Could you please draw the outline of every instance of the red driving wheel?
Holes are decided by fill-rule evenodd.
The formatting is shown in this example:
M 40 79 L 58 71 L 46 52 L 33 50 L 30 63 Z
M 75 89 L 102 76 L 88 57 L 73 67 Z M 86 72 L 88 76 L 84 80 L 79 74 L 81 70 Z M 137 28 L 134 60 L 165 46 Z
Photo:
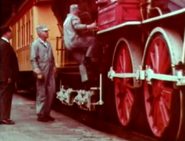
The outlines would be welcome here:
M 144 100 L 146 112 L 146 114 L 150 128 L 152 132 L 156 137 L 163 138 L 164 136 L 169 137 L 172 139 L 170 136 L 176 136 L 175 133 L 178 129 L 178 127 L 180 116 L 181 109 L 180 108 L 180 97 L 179 99 L 180 92 L 173 87 L 173 82 L 154 79 L 149 83 L 146 81 L 144 81 L 143 86 Z M 168 45 L 165 38 L 162 34 L 156 34 L 158 35 L 152 37 L 150 40 L 144 61 L 144 66 L 149 66 L 155 73 L 171 75 L 172 74 L 171 61 L 171 57 L 169 51 Z
M 130 122 L 132 117 L 132 108 L 134 104 L 134 95 L 133 82 L 133 78 L 114 78 L 114 94 L 116 107 L 117 113 L 118 118 L 120 122 L 123 126 L 127 126 Z M 114 63 L 114 68 L 113 68 L 116 73 L 132 73 L 132 63 L 130 54 L 127 44 L 123 43 L 119 46 L 119 50 L 117 52 Z

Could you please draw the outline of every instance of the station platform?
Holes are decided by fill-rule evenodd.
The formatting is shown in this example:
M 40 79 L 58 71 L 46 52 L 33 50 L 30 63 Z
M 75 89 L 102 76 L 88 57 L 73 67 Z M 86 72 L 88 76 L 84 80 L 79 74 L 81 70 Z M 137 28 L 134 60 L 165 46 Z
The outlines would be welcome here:
M 11 119 L 15 121 L 15 125 L 0 125 L 0 141 L 98 141 L 126 141 L 125 139 L 117 137 L 116 135 L 108 134 L 91 128 L 61 113 L 57 113 L 56 111 L 52 111 L 51 114 L 55 119 L 55 121 L 51 122 L 45 122 L 47 123 L 39 122 L 37 120 L 37 116 L 35 113 L 35 101 L 21 96 L 21 95 L 14 94 L 12 103 L 11 118 Z

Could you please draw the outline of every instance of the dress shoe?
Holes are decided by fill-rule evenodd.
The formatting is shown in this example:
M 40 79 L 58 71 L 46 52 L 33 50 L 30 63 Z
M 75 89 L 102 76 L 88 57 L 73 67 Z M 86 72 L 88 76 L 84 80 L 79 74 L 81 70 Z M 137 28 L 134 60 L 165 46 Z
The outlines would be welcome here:
M 49 116 L 47 116 L 47 119 L 50 121 L 54 121 L 55 119 L 53 117 Z
M 2 120 L 1 119 L 0 124 L 4 124 L 11 125 L 15 124 L 15 122 L 9 119 L 4 119 L 6 120 Z
M 49 121 L 48 118 L 42 116 L 38 116 L 37 121 L 44 122 L 48 122 Z

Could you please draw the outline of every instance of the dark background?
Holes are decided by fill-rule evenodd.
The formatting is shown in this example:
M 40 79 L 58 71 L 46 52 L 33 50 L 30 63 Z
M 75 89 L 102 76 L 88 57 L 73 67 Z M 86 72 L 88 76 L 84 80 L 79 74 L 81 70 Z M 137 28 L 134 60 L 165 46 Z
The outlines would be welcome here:
M 82 12 L 88 12 L 91 16 L 93 22 L 96 19 L 97 15 L 97 5 L 95 4 L 95 0 L 53 0 L 52 6 L 51 7 L 53 11 L 54 15 L 55 15 L 59 23 L 62 23 L 66 16 L 69 11 L 69 5 L 74 3 L 79 4 L 79 7 Z M 18 7 L 24 2 L 29 0 L 0 0 L 0 26 L 3 26 L 1 25 L 6 24 L 9 18 L 17 13 L 18 9 Z
M 15 14 L 18 9 L 18 6 L 23 2 L 27 0 L 0 0 L 0 26 L 1 26 L 7 22 L 8 18 L 10 18 L 14 12 Z

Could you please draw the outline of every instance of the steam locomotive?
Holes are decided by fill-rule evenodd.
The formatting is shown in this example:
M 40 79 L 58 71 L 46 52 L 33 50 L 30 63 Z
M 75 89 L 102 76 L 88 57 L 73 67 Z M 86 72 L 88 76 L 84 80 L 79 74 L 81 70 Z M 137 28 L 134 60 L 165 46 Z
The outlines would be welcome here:
M 184 90 L 185 80 L 184 66 L 185 58 L 185 45 L 184 41 L 185 37 L 185 17 L 185 1 L 181 0 L 165 0 L 161 1 L 153 0 L 99 0 L 95 2 L 98 6 L 97 21 L 99 29 L 96 33 L 96 37 L 106 44 L 102 48 L 104 61 L 100 62 L 103 69 L 99 74 L 99 85 L 95 87 L 91 87 L 90 91 L 78 90 L 71 88 L 66 88 L 62 87 L 58 93 L 58 97 L 63 103 L 67 103 L 69 105 L 76 103 L 81 107 L 90 110 L 94 110 L 94 105 L 98 106 L 103 105 L 105 106 L 104 110 L 106 111 L 110 106 L 115 107 L 116 114 L 119 121 L 122 126 L 131 126 L 137 118 L 139 110 L 144 109 L 140 108 L 143 103 L 145 110 L 146 116 L 151 131 L 155 137 L 164 139 L 173 140 L 184 137 L 184 112 L 185 88 Z M 99 99 L 93 102 L 93 96 L 97 94 Z M 108 77 L 112 82 L 110 82 L 104 77 Z M 112 86 L 113 91 L 109 90 Z M 74 91 L 77 94 L 74 96 Z

